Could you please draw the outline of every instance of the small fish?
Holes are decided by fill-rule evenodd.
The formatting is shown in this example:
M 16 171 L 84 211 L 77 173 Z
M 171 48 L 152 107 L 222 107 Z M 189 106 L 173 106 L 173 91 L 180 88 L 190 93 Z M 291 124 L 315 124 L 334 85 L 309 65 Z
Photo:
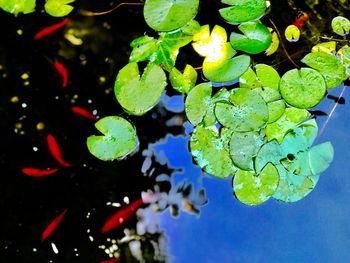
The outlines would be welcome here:
M 100 263 L 116 263 L 122 261 L 118 258 L 114 258 L 112 259 L 111 259 L 100 261 Z
M 328 98 L 334 101 L 335 103 L 340 104 L 345 104 L 345 100 L 342 96 L 338 97 L 331 95 L 327 95 L 327 99 Z
M 310 113 L 315 116 L 327 116 L 328 114 L 323 111 L 317 110 L 311 111 L 313 110 L 309 110 Z
M 97 121 L 98 119 L 97 117 L 93 115 L 87 110 L 81 107 L 77 106 L 72 106 L 71 110 L 73 110 L 71 111 L 77 115 L 81 116 L 94 121 Z
M 40 169 L 36 168 L 26 167 L 27 168 L 22 168 L 22 173 L 28 175 L 28 176 L 37 177 L 43 177 L 56 173 L 59 169 L 60 168 L 48 169 Z
M 140 199 L 136 200 L 126 207 L 121 209 L 116 212 L 110 217 L 107 219 L 103 226 L 101 230 L 101 233 L 106 233 L 118 228 L 119 227 L 124 224 L 131 219 L 144 202 L 143 201 L 141 197 Z
M 61 222 L 63 219 L 68 210 L 69 209 L 64 209 L 55 219 L 50 222 L 43 232 L 41 237 L 41 241 L 43 241 L 47 239 L 55 230 Z
M 61 63 L 60 63 L 56 61 L 54 63 L 53 61 L 53 66 L 60 76 L 62 80 L 62 88 L 66 88 L 68 84 L 69 80 L 69 76 L 67 68 Z
M 293 24 L 294 25 L 299 28 L 301 28 L 306 21 L 311 17 L 311 14 L 307 13 L 305 13 L 297 19 Z
M 51 154 L 55 160 L 65 167 L 70 167 L 71 165 L 71 164 L 65 161 L 63 157 L 59 146 L 54 136 L 50 134 L 48 134 L 47 137 L 47 142 L 48 148 Z
M 54 33 L 59 29 L 63 27 L 69 23 L 71 21 L 67 18 L 64 19 L 64 20 L 60 22 L 50 26 L 46 27 L 38 32 L 34 37 L 34 40 L 38 40 L 45 37 L 50 35 Z

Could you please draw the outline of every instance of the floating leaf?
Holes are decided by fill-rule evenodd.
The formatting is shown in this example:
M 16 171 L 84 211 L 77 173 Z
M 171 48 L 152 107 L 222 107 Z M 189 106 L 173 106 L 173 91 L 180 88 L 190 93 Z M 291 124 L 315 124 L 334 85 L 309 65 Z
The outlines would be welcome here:
M 179 28 L 183 26 L 189 22 L 197 13 L 199 4 L 199 0 L 146 0 L 144 7 L 144 15 L 146 23 L 153 29 L 157 31 L 171 31 Z
M 69 4 L 74 2 L 76 0 L 47 0 L 44 7 L 46 12 L 50 15 L 56 17 L 62 17 L 67 15 L 74 9 L 73 6 L 69 5 Z
M 280 164 L 280 160 L 285 157 L 280 144 L 275 140 L 272 141 L 267 143 L 262 146 L 258 152 L 254 164 L 256 173 L 260 173 L 261 170 L 269 163 L 275 164 L 276 165 Z
M 95 123 L 95 127 L 105 136 L 100 136 L 92 135 L 87 138 L 87 145 L 90 153 L 96 157 L 101 160 L 110 160 L 119 159 L 124 157 L 128 154 L 134 150 L 137 145 L 137 136 L 134 127 L 126 120 L 120 117 L 116 116 L 110 116 L 101 119 Z
M 158 65 L 152 64 L 148 64 L 140 80 L 140 77 L 137 63 L 129 63 L 119 71 L 115 84 L 115 94 L 118 101 L 125 111 L 126 111 L 130 114 L 137 115 L 142 115 L 154 107 L 164 91 L 166 84 L 166 77 L 164 72 Z
M 269 56 L 273 54 L 278 50 L 279 44 L 280 40 L 279 42 L 278 34 L 270 28 L 268 28 L 270 32 L 272 37 L 272 41 L 269 47 L 267 48 L 265 52 L 266 56 Z
M 257 54 L 266 50 L 270 46 L 272 39 L 271 34 L 267 27 L 259 22 L 248 22 L 238 26 L 239 29 L 244 35 L 232 32 L 230 36 L 230 43 L 234 49 L 243 51 L 250 54 Z
M 336 42 L 334 41 L 328 41 L 330 42 L 325 42 L 317 44 L 318 45 L 313 46 L 311 52 L 324 52 L 329 54 L 333 54 L 334 51 L 335 53 L 336 47 Z
M 246 171 L 239 170 L 235 175 L 233 181 L 233 186 L 235 195 L 239 201 L 245 204 L 250 205 L 257 205 L 262 203 L 266 201 L 274 194 L 279 182 L 279 175 L 277 170 L 273 164 L 269 163 L 264 168 L 258 176 L 254 172 Z
M 263 15 L 266 8 L 266 0 L 222 0 L 222 3 L 227 4 L 232 6 L 220 9 L 219 11 L 221 16 L 227 21 L 231 23 L 238 23 L 247 22 L 258 18 Z
M 289 130 L 294 128 L 295 127 L 300 123 L 305 120 L 310 116 L 310 114 L 307 110 L 290 107 L 286 109 L 283 115 L 275 122 L 268 124 L 266 128 L 266 135 L 268 139 L 268 141 L 272 141 L 273 139 L 277 139 L 278 142 L 281 143 L 285 135 Z
M 265 88 L 257 88 L 254 90 L 262 96 L 266 103 L 269 103 L 275 101 L 281 97 L 280 93 L 276 90 L 268 87 L 263 87 Z
M 268 113 L 269 117 L 267 122 L 268 124 L 272 123 L 276 121 L 282 116 L 285 111 L 286 107 L 285 102 L 282 100 L 277 100 L 279 101 L 274 101 L 267 104 L 268 108 Z
M 274 89 L 278 91 L 279 87 L 280 76 L 279 75 L 277 71 L 272 67 L 268 65 L 264 64 L 258 64 L 254 66 L 256 73 L 250 68 L 240 77 L 239 81 L 240 83 L 240 87 L 252 88 L 252 89 L 260 87 L 266 87 Z
M 282 77 L 280 83 L 280 92 L 284 100 L 289 104 L 295 107 L 304 109 L 313 107 L 317 105 L 322 99 L 325 95 L 326 89 L 326 84 L 324 79 L 320 73 L 315 70 L 308 68 L 301 68 L 300 70 L 296 69 L 290 70 L 285 73 Z
M 31 13 L 35 11 L 36 4 L 36 0 L 0 0 L 0 8 L 7 12 L 11 13 L 17 16 L 20 13 L 26 14 Z
M 137 62 L 149 60 L 157 50 L 157 40 L 152 37 L 146 35 L 138 38 L 137 38 L 131 42 L 130 46 L 134 48 L 133 49 L 131 53 L 129 58 L 129 62 Z
M 204 118 L 207 113 L 211 98 L 212 88 L 211 83 L 203 83 L 196 86 L 192 89 L 191 90 L 188 95 L 185 102 L 185 107 L 186 115 L 188 119 L 193 125 L 197 125 L 202 122 Z
M 298 27 L 294 25 L 289 25 L 285 30 L 285 32 L 284 33 L 287 40 L 287 41 L 292 42 L 297 42 L 299 40 L 300 36 L 300 31 Z
M 341 16 L 337 16 L 332 19 L 331 25 L 334 32 L 339 35 L 343 36 L 348 34 L 350 30 L 350 21 L 346 18 Z
M 315 53 L 310 53 L 305 56 L 302 60 L 302 62 L 321 73 L 325 80 L 328 89 L 337 87 L 348 77 L 346 73 L 346 69 L 344 66 L 336 56 L 332 55 L 322 52 L 313 52 Z
M 197 34 L 200 30 L 201 27 L 199 23 L 195 20 L 192 20 L 190 21 L 185 25 L 181 28 L 181 31 L 186 34 L 189 35 L 193 35 Z
M 230 176 L 234 174 L 237 169 L 232 162 L 230 157 L 229 152 L 225 146 L 226 137 L 219 137 L 218 129 L 214 126 L 208 127 L 203 127 L 199 125 L 195 129 L 192 135 L 190 143 L 190 149 L 196 163 L 207 173 L 220 178 L 225 178 Z
M 253 170 L 253 157 L 255 157 L 258 151 L 263 143 L 263 139 L 258 132 L 233 132 L 231 138 L 229 146 L 230 148 L 230 155 L 235 165 L 239 168 L 243 170 Z
M 215 114 L 219 122 L 223 125 L 235 131 L 241 132 L 250 131 L 254 131 L 260 128 L 267 122 L 268 118 L 268 109 L 266 104 L 262 97 L 258 93 L 253 90 L 248 89 L 244 88 L 239 88 L 231 91 L 230 100 L 232 104 L 226 103 L 217 103 L 215 109 Z
M 172 69 L 169 76 L 169 79 L 173 88 L 181 93 L 187 93 L 195 86 L 197 79 L 197 73 L 195 69 L 190 65 L 187 64 L 182 75 L 178 69 L 174 68 Z
M 333 159 L 334 155 L 334 151 L 332 146 L 330 142 L 327 142 L 322 144 L 312 147 L 309 152 L 309 158 L 310 168 L 312 172 L 314 175 L 319 174 L 326 170 L 329 166 Z

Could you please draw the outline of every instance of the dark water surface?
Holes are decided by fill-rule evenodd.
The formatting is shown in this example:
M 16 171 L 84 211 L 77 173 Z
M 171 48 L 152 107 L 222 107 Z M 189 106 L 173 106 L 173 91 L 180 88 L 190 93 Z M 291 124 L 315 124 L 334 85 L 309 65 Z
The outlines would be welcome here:
M 248 207 L 238 202 L 232 194 L 231 179 L 219 180 L 204 174 L 193 162 L 187 146 L 191 129 L 182 112 L 182 97 L 170 91 L 154 110 L 142 117 L 127 117 L 117 103 L 113 91 L 114 81 L 118 71 L 128 62 L 130 41 L 146 32 L 154 34 L 143 21 L 142 7 L 123 7 L 110 14 L 97 17 L 84 17 L 78 14 L 79 9 L 105 10 L 114 3 L 107 1 L 81 1 L 75 4 L 75 10 L 68 25 L 53 35 L 39 41 L 33 41 L 34 34 L 43 28 L 61 20 L 38 13 L 16 17 L 1 11 L 0 74 L 0 148 L 1 176 L 0 189 L 0 262 L 63 262 L 101 262 L 114 253 L 123 262 L 249 262 L 348 262 L 350 255 L 350 221 L 349 146 L 350 110 L 347 104 L 350 99 L 349 91 L 345 90 L 344 97 L 346 103 L 337 107 L 319 141 L 331 141 L 335 150 L 335 158 L 330 168 L 323 173 L 317 186 L 311 194 L 297 203 L 286 204 L 271 200 L 257 207 Z M 97 134 L 92 121 L 72 113 L 71 106 L 80 106 L 100 116 L 121 115 L 130 119 L 136 127 L 140 142 L 139 152 L 120 162 L 102 162 L 91 156 L 86 147 L 86 136 Z M 347 11 L 336 1 L 319 1 L 312 11 L 307 4 L 314 1 L 274 1 L 269 16 L 281 31 L 295 20 L 301 12 L 312 12 L 316 14 L 306 26 L 300 42 L 286 47 L 297 63 L 316 41 L 314 37 L 319 31 L 330 35 L 329 19 L 336 15 L 347 15 Z M 154 212 L 154 206 L 144 205 L 131 220 L 113 232 L 101 234 L 100 230 L 107 218 L 121 207 L 125 207 L 150 189 L 163 198 L 157 205 L 162 212 Z M 48 151 L 46 139 L 49 133 L 57 139 L 66 160 L 74 165 L 45 178 L 32 178 L 20 172 L 23 167 L 54 168 L 58 166 Z M 219 24 L 228 27 L 213 11 L 220 7 L 219 1 L 203 1 L 198 20 L 202 23 Z M 280 50 L 268 62 L 264 56 L 254 58 L 275 66 L 282 73 L 293 67 Z M 64 210 L 68 209 L 63 221 L 50 237 L 42 243 L 41 235 L 47 225 Z M 52 65 L 55 60 L 63 63 L 69 71 L 69 86 L 63 90 L 61 79 Z M 179 59 L 179 64 L 189 61 L 195 66 L 200 66 L 201 59 L 193 59 L 190 49 L 185 48 Z M 315 109 L 329 113 L 334 105 L 334 100 L 326 99 Z M 321 128 L 327 117 L 319 116 L 316 120 Z M 338 96 L 343 86 L 330 91 L 331 95 Z M 81 42 L 70 37 L 72 31 Z M 268 19 L 264 17 L 263 22 L 270 26 Z

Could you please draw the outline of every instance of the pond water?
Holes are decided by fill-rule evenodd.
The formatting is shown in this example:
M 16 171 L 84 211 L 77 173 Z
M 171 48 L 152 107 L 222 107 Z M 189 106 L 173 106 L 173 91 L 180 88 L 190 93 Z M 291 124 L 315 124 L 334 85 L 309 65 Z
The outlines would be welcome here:
M 321 176 L 317 186 L 307 197 L 295 203 L 288 204 L 271 200 L 260 205 L 251 207 L 240 203 L 233 195 L 231 178 L 217 179 L 204 173 L 193 161 L 188 146 L 192 127 L 183 111 L 183 96 L 171 91 L 163 95 L 158 106 L 142 117 L 130 117 L 125 114 L 115 99 L 113 88 L 117 73 L 127 63 L 130 52 L 129 42 L 147 32 L 154 35 L 143 20 L 142 6 L 123 6 L 108 14 L 91 17 L 80 16 L 79 10 L 107 10 L 120 2 L 105 1 L 84 1 L 74 4 L 74 10 L 67 25 L 50 36 L 37 41 L 33 40 L 34 35 L 45 27 L 63 20 L 38 12 L 17 17 L 1 11 L 0 78 L 1 96 L 0 103 L 1 165 L 0 202 L 2 215 L 0 221 L 0 262 L 101 262 L 112 258 L 116 262 L 209 262 L 347 262 L 350 255 L 350 208 L 348 204 L 350 189 L 348 174 L 350 169 L 349 110 L 347 103 L 350 99 L 348 87 L 343 85 L 328 92 L 336 98 L 341 94 L 346 104 L 338 104 L 328 121 L 326 116 L 316 116 L 319 127 L 327 124 L 317 143 L 331 141 L 336 154 L 331 165 Z M 303 12 L 313 12 L 311 22 L 305 25 L 300 42 L 285 45 L 292 58 L 298 63 L 316 42 L 315 34 L 331 35 L 330 19 L 338 14 L 350 17 L 345 1 L 274 1 L 267 17 L 262 19 L 264 23 L 273 20 L 281 32 Z M 122 161 L 104 162 L 93 157 L 86 148 L 86 137 L 96 133 L 93 121 L 72 111 L 72 106 L 78 106 L 99 117 L 120 115 L 133 121 L 139 137 L 139 150 Z M 21 173 L 23 167 L 34 167 L 42 169 L 59 167 L 47 147 L 47 137 L 50 133 L 57 141 L 65 160 L 72 164 L 47 177 L 35 178 Z M 140 199 L 142 195 L 159 201 L 152 205 L 143 204 L 140 209 L 130 212 L 130 219 L 112 232 L 101 233 L 102 226 L 112 214 Z M 216 12 L 212 16 L 212 10 L 220 8 L 219 0 L 202 1 L 201 11 L 197 18 L 200 23 L 219 24 L 228 28 Z M 280 49 L 276 54 L 270 57 L 256 56 L 256 61 L 273 65 L 281 74 L 293 67 Z M 201 66 L 201 60 L 185 47 L 178 63 L 190 60 L 193 66 Z M 63 219 L 49 237 L 42 241 L 42 233 L 49 224 L 63 212 Z M 331 98 L 326 98 L 314 109 L 330 114 L 336 102 Z M 54 65 L 56 61 L 67 67 L 69 82 L 63 89 L 61 77 Z

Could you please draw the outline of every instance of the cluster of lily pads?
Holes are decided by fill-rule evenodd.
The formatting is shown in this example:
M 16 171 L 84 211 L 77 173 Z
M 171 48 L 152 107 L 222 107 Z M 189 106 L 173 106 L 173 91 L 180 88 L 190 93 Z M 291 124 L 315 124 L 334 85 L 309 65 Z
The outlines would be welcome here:
M 190 143 L 190 150 L 196 162 L 206 173 L 219 178 L 225 178 L 233 175 L 233 187 L 235 195 L 241 202 L 250 205 L 256 205 L 264 202 L 271 197 L 284 202 L 294 202 L 303 198 L 315 187 L 320 175 L 329 165 L 333 158 L 333 148 L 329 142 L 313 146 L 318 130 L 317 124 L 307 109 L 314 107 L 323 99 L 327 90 L 339 86 L 348 76 L 350 61 L 350 48 L 345 46 L 336 52 L 336 42 L 319 43 L 301 61 L 307 66 L 297 69 L 288 70 L 281 78 L 273 67 L 263 64 L 252 65 L 250 54 L 265 52 L 268 56 L 277 50 L 279 38 L 258 20 L 265 14 L 267 8 L 265 0 L 223 0 L 228 6 L 219 10 L 222 17 L 229 23 L 237 24 L 241 33 L 231 32 L 229 39 L 225 29 L 217 25 L 210 31 L 210 25 L 201 26 L 193 19 L 198 11 L 199 0 L 146 0 L 144 8 L 145 20 L 150 27 L 159 33 L 159 39 L 145 35 L 132 41 L 129 63 L 119 71 L 115 83 L 115 96 L 127 114 L 140 116 L 152 109 L 157 103 L 167 85 L 167 74 L 172 88 L 187 95 L 185 102 L 185 109 L 188 120 L 195 126 Z M 88 148 L 93 155 L 102 160 L 120 159 L 135 149 L 138 144 L 135 128 L 126 120 L 117 116 L 111 116 L 101 119 L 95 125 L 105 136 L 90 136 L 87 141 Z M 197 84 L 197 73 L 193 66 L 187 64 L 182 73 L 176 66 L 176 59 L 180 48 L 191 43 L 196 52 L 204 58 L 202 67 L 203 75 L 209 81 Z M 140 76 L 139 64 L 142 60 L 149 62 Z M 226 88 L 238 81 L 234 88 Z
M 19 13 L 28 14 L 34 12 L 36 7 L 36 0 L 0 0 L 0 8 L 5 11 L 13 14 L 17 16 Z M 68 15 L 74 8 L 70 4 L 76 0 L 46 0 L 44 7 L 46 13 L 54 17 L 62 17 Z

